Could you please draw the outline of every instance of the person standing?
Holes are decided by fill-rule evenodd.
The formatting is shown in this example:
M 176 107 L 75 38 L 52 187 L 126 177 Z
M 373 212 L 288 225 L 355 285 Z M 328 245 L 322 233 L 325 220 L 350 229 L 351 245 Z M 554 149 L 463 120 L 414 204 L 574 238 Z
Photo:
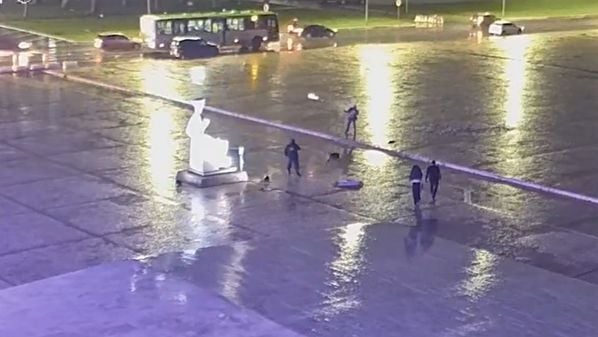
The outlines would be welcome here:
M 427 167 L 425 178 L 426 182 L 430 181 L 430 190 L 432 197 L 432 202 L 435 202 L 436 196 L 441 178 L 441 174 L 439 166 L 436 164 L 435 160 L 432 160 L 431 164 Z
M 353 139 L 357 138 L 356 137 L 356 123 L 359 113 L 356 104 L 352 104 L 345 112 L 347 115 L 347 120 L 345 132 L 345 135 L 348 139 L 349 132 L 352 126 L 353 132 Z
M 291 169 L 294 168 L 296 173 L 299 177 L 301 176 L 299 166 L 299 152 L 301 149 L 299 145 L 295 141 L 295 139 L 291 139 L 291 141 L 285 148 L 284 153 L 288 160 L 287 169 L 289 176 L 291 173 Z
M 412 192 L 414 204 L 416 207 L 421 199 L 421 184 L 423 176 L 423 173 L 421 169 L 418 165 L 413 165 L 409 177 L 412 188 Z

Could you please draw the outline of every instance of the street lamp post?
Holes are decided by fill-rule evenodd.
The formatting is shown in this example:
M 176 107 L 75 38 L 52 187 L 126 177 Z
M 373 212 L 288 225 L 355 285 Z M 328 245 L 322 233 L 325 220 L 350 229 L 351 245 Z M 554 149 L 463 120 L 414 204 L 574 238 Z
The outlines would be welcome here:
M 505 14 L 506 4 L 506 0 L 502 0 L 502 15 L 501 15 L 504 19 Z
M 147 14 L 151 14 L 151 0 L 147 0 Z
M 368 23 L 369 9 L 369 0 L 365 0 L 365 23 L 366 27 Z

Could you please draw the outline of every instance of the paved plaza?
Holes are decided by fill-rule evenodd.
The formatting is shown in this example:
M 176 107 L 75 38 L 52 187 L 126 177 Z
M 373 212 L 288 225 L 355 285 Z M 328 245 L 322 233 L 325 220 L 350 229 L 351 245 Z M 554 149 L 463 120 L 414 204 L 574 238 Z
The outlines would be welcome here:
M 188 141 L 184 132 L 190 111 L 161 100 L 140 96 L 127 96 L 43 75 L 0 76 L 0 336 L 21 337 L 161 336 L 392 337 L 522 336 L 531 337 L 596 336 L 598 309 L 598 208 L 590 204 L 529 192 L 444 171 L 438 202 L 431 204 L 426 184 L 421 209 L 413 209 L 407 176 L 413 163 L 377 152 L 346 148 L 317 139 L 214 115 L 207 133 L 245 147 L 249 183 L 202 189 L 175 186 L 176 172 L 187 167 Z M 125 55 L 94 54 L 87 46 L 60 46 L 57 58 L 82 61 L 70 74 L 182 100 L 205 96 L 209 105 L 334 135 L 343 133 L 343 110 L 353 100 L 361 107 L 357 139 L 370 144 L 403 150 L 597 197 L 598 139 L 594 91 L 598 64 L 593 53 L 597 32 L 592 19 L 531 25 L 539 31 L 568 30 L 500 39 L 469 39 L 451 27 L 440 33 L 405 30 L 395 36 L 382 29 L 347 37 L 340 48 L 291 53 L 226 56 L 210 60 L 176 62 Z M 294 137 L 301 146 L 302 178 L 287 175 L 283 148 Z M 345 176 L 361 179 L 365 186 L 357 191 L 338 190 L 332 183 Z M 305 99 L 310 92 L 322 97 L 318 102 Z M 339 160 L 327 161 L 332 152 L 341 154 Z
M 395 160 L 376 153 L 356 150 L 340 162 L 326 163 L 328 152 L 343 150 L 320 141 L 215 116 L 208 132 L 247 147 L 247 167 L 253 182 L 200 190 L 174 187 L 174 173 L 184 167 L 187 156 L 184 127 L 190 112 L 149 98 L 122 96 L 46 77 L 2 79 L 0 196 L 2 201 L 0 275 L 5 290 L 0 293 L 0 335 L 9 336 L 175 336 L 252 336 L 498 336 L 594 336 L 596 329 L 596 260 L 598 241 L 591 233 L 582 233 L 570 225 L 596 215 L 593 207 L 480 182 L 447 173 L 438 203 L 414 212 L 405 179 L 411 163 L 397 161 L 395 174 L 384 170 L 384 162 Z M 303 178 L 285 176 L 282 146 L 293 136 L 302 146 Z M 465 187 L 486 193 L 511 196 L 504 205 L 464 204 L 462 191 Z M 362 178 L 366 186 L 358 192 L 340 191 L 331 186 L 335 179 L 347 175 Z M 545 218 L 531 222 L 524 213 L 541 211 Z M 525 201 L 525 208 L 511 209 L 513 200 Z M 260 181 L 266 173 L 273 179 L 268 186 Z M 37 325 L 25 325 L 23 318 L 36 321 Z M 397 179 L 381 179 L 388 174 Z

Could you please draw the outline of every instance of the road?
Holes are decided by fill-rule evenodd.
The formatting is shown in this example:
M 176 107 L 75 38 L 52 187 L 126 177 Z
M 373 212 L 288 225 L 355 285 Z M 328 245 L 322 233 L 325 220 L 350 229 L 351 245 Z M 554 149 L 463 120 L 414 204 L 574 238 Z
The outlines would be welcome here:
M 141 53 L 136 51 L 126 52 L 101 52 L 92 47 L 93 41 L 72 43 L 39 36 L 24 32 L 0 28 L 0 40 L 5 37 L 10 37 L 21 41 L 28 41 L 33 43 L 32 51 L 21 53 L 21 63 L 41 63 L 44 54 L 48 62 L 76 61 L 81 65 L 92 65 L 100 63 L 116 63 L 131 59 L 137 59 L 141 57 L 152 58 L 151 52 L 146 51 Z M 468 25 L 448 24 L 443 28 L 424 28 L 406 27 L 398 29 L 394 28 L 355 29 L 341 30 L 338 35 L 336 41 L 339 46 L 349 46 L 367 43 L 389 43 L 435 41 L 461 41 L 468 38 L 470 33 Z M 553 18 L 555 19 L 517 21 L 517 23 L 526 27 L 526 32 L 533 33 L 559 32 L 592 29 L 598 26 L 598 20 L 593 18 L 581 18 L 573 19 Z M 0 51 L 0 66 L 12 65 L 12 52 Z M 287 47 L 288 34 L 282 33 L 281 40 L 283 49 Z

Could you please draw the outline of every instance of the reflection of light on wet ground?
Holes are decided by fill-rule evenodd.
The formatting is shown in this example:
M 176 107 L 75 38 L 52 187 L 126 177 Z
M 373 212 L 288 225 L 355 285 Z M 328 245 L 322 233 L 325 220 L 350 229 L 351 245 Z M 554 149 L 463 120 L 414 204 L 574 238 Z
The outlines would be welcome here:
M 249 59 L 250 81 L 250 90 L 255 91 L 258 82 L 257 81 L 259 76 L 260 66 L 260 59 L 256 57 L 253 57 Z
M 523 99 L 528 74 L 525 56 L 531 41 L 530 37 L 526 36 L 515 36 L 508 38 L 503 38 L 495 40 L 496 45 L 503 51 L 504 55 L 507 59 L 504 66 L 504 80 L 507 84 L 506 89 L 506 94 L 504 106 L 505 113 L 505 125 L 509 128 L 515 128 L 519 126 L 523 119 L 524 115 L 524 108 L 525 103 Z
M 251 67 L 250 74 L 251 72 L 251 78 L 252 82 L 255 82 L 257 80 L 259 73 L 259 63 L 257 62 L 252 62 Z
M 241 304 L 241 300 L 239 297 L 239 291 L 242 285 L 241 282 L 246 271 L 243 266 L 243 261 L 247 254 L 252 250 L 252 246 L 248 242 L 240 241 L 231 246 L 233 251 L 231 255 L 229 264 L 226 265 L 222 277 L 222 295 L 231 301 L 239 305 Z
M 175 169 L 175 165 L 177 145 L 173 136 L 174 123 L 171 112 L 165 109 L 155 109 L 150 100 L 146 100 L 147 104 L 145 114 L 150 116 L 150 119 L 146 135 L 149 148 L 146 155 L 149 166 L 149 180 L 158 194 L 164 194 L 168 191 L 172 190 L 172 175 Z
M 370 141 L 376 145 L 385 145 L 388 140 L 388 128 L 391 116 L 391 109 L 394 101 L 392 77 L 394 71 L 391 65 L 392 55 L 388 46 L 373 46 L 367 45 L 360 48 L 360 71 L 364 84 L 364 90 L 367 98 L 367 102 L 361 114 L 365 119 L 369 127 Z
M 179 78 L 175 77 L 169 69 L 169 64 L 167 63 L 154 62 L 150 60 L 144 61 L 141 66 L 140 73 L 141 90 L 155 94 L 160 94 L 169 97 L 180 98 L 180 95 L 177 90 L 179 85 L 191 82 L 187 79 L 183 79 L 183 81 Z
M 387 155 L 379 151 L 370 150 L 366 150 L 362 152 L 363 157 L 368 165 L 369 165 L 375 168 L 379 168 L 383 167 L 389 160 L 391 158 Z
M 332 290 L 325 294 L 326 300 L 320 314 L 326 316 L 330 316 L 338 314 L 356 307 L 360 304 L 352 285 L 355 284 L 360 273 L 364 268 L 365 261 L 362 252 L 364 241 L 366 223 L 354 223 L 343 227 L 338 235 L 338 243 L 339 251 L 338 256 L 330 265 L 333 278 L 330 283 Z
M 392 107 L 394 102 L 393 87 L 393 75 L 394 71 L 391 65 L 392 57 L 389 47 L 384 45 L 376 46 L 365 45 L 360 48 L 360 72 L 364 85 L 364 89 L 367 99 L 367 103 L 361 110 L 361 116 L 365 121 L 368 127 L 369 139 L 371 144 L 378 145 L 386 145 L 388 141 L 389 126 L 392 113 Z M 374 167 L 379 168 L 385 165 L 389 161 L 389 157 L 377 152 L 371 151 L 367 151 L 363 153 L 368 164 Z
M 202 66 L 191 67 L 190 72 L 191 82 L 198 85 L 203 85 L 206 78 L 206 71 L 205 66 L 201 65 Z
M 498 281 L 495 271 L 495 267 L 498 261 L 495 255 L 485 250 L 475 249 L 473 252 L 474 256 L 470 266 L 466 269 L 467 277 L 466 279 L 462 281 L 459 288 L 461 293 L 473 300 L 476 300 L 482 297 L 488 293 Z
M 505 160 L 518 158 L 517 153 L 520 149 L 519 143 L 523 135 L 522 132 L 531 132 L 529 128 L 522 128 L 528 119 L 525 115 L 526 105 L 525 94 L 526 88 L 530 85 L 528 65 L 526 61 L 527 54 L 533 41 L 531 37 L 522 35 L 496 39 L 493 41 L 502 52 L 506 60 L 504 61 L 503 80 L 506 85 L 505 89 L 504 108 L 504 126 L 511 129 L 503 133 L 499 155 L 505 162 L 501 165 L 501 173 L 506 175 L 513 176 L 517 175 L 519 163 Z

